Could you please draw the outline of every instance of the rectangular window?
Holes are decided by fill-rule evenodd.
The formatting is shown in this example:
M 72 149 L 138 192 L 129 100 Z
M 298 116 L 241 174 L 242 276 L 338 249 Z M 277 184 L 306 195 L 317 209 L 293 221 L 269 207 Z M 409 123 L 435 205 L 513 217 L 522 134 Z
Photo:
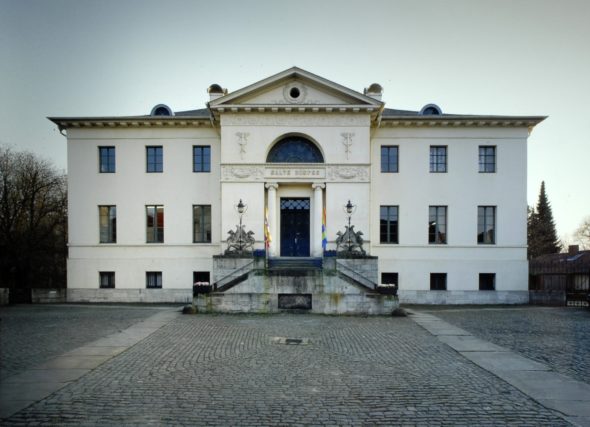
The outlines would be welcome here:
M 162 272 L 146 272 L 146 288 L 162 288 Z
M 163 146 L 147 146 L 146 149 L 146 171 L 150 173 L 158 173 L 163 172 Z
M 441 291 L 447 290 L 447 273 L 431 273 L 430 276 L 430 290 L 434 290 Z
M 193 172 L 210 172 L 211 154 L 211 150 L 210 146 L 193 146 Z
M 494 291 L 495 289 L 495 273 L 480 273 L 479 276 L 479 290 L 482 291 Z
M 152 205 L 150 206 L 146 206 L 146 243 L 164 243 L 164 207 L 161 205 Z
M 398 285 L 398 273 L 389 273 L 391 272 L 385 273 L 385 272 L 381 274 L 381 284 Z
M 116 243 L 116 206 L 99 206 L 99 238 L 100 243 Z
M 478 231 L 477 240 L 478 244 L 495 244 L 495 234 L 496 212 L 496 206 L 478 206 Z
M 115 147 L 99 147 L 99 173 L 115 173 L 115 167 L 116 163 L 115 154 Z
M 380 206 L 380 243 L 391 243 L 398 244 L 398 206 Z
M 205 284 L 210 284 L 210 272 L 208 271 L 194 271 L 193 274 L 193 285 L 198 284 L 196 283 Z
M 479 146 L 479 173 L 492 173 L 496 172 L 496 146 Z
M 99 272 L 99 287 L 102 288 L 115 288 L 115 272 Z
M 381 172 L 392 173 L 398 173 L 398 146 L 381 146 Z
M 430 173 L 443 173 L 447 172 L 447 146 L 430 146 Z
M 429 221 L 428 238 L 430 244 L 447 244 L 447 232 L 446 228 L 447 222 L 447 206 L 429 206 Z
M 193 205 L 193 243 L 211 243 L 211 205 Z

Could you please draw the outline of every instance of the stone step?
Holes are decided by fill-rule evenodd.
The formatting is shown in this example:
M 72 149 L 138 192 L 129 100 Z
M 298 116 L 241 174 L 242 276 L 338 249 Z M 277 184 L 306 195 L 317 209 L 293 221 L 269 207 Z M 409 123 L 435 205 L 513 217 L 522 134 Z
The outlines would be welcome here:
M 269 258 L 268 263 L 268 268 L 271 270 L 294 270 L 292 269 L 300 270 L 304 269 L 309 270 L 321 270 L 323 267 L 323 262 L 322 258 L 304 257 L 279 257 L 277 258 Z

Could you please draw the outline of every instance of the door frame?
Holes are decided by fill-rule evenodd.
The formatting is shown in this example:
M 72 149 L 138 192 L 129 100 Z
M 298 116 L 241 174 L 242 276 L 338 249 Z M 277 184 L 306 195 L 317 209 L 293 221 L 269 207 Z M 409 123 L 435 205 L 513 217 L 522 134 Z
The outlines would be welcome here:
M 307 200 L 309 205 L 309 209 L 306 209 L 307 215 L 307 236 L 308 246 L 307 251 L 308 255 L 304 255 L 300 256 L 296 255 L 288 255 L 291 257 L 308 257 L 311 255 L 312 237 L 312 229 L 311 219 L 312 201 L 311 197 L 303 196 L 282 196 L 278 197 L 279 217 L 279 256 L 284 256 L 282 254 L 284 249 L 283 240 L 285 237 L 282 232 L 283 222 L 283 211 L 288 209 L 282 209 L 281 206 L 283 200 Z

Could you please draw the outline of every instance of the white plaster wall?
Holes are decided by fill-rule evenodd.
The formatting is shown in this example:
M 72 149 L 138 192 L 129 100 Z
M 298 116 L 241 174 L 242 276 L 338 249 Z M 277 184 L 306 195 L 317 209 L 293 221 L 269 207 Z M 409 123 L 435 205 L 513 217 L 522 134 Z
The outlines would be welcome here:
M 116 288 L 145 289 L 145 271 L 163 271 L 163 289 L 190 289 L 193 271 L 211 271 L 211 256 L 223 252 L 228 230 L 234 229 L 239 219 L 234 207 L 240 198 L 249 206 L 244 218 L 245 229 L 254 231 L 258 249 L 263 247 L 265 191 L 263 182 L 248 183 L 220 182 L 220 164 L 264 164 L 271 145 L 286 134 L 302 134 L 317 142 L 328 164 L 372 164 L 371 183 L 327 183 L 324 195 L 327 211 L 328 249 L 333 249 L 336 232 L 344 229 L 347 219 L 343 207 L 349 199 L 358 206 L 352 221 L 357 231 L 362 231 L 370 253 L 379 257 L 379 272 L 399 272 L 400 291 L 425 291 L 429 289 L 429 273 L 446 272 L 449 291 L 477 291 L 479 273 L 496 273 L 496 291 L 527 291 L 526 237 L 526 129 L 466 128 L 393 128 L 375 130 L 371 139 L 368 114 L 290 114 L 224 113 L 220 135 L 214 129 L 72 129 L 68 131 L 70 259 L 68 265 L 68 287 L 97 289 L 99 271 L 116 271 Z M 400 244 L 382 246 L 379 241 L 379 205 L 398 205 L 400 209 Z M 192 244 L 192 204 L 212 204 L 212 244 Z M 448 245 L 428 245 L 428 205 L 448 205 Z M 165 243 L 145 244 L 145 204 L 163 204 L 165 211 Z M 497 205 L 496 245 L 477 245 L 477 205 Z M 112 245 L 99 244 L 98 205 L 117 205 L 117 243 Z M 314 204 L 311 183 L 288 186 L 278 180 L 276 232 L 280 230 L 280 197 L 309 197 Z M 212 150 L 212 173 L 192 173 L 192 145 L 210 145 Z M 495 145 L 497 149 L 497 173 L 481 175 L 478 170 L 478 145 Z M 399 173 L 380 173 L 380 145 L 399 145 Z M 429 174 L 429 145 L 447 145 L 448 173 Z M 164 173 L 145 173 L 145 149 L 146 145 L 162 145 L 164 149 Z M 98 174 L 98 146 L 116 146 L 116 174 Z M 347 158 L 342 141 L 342 132 L 355 132 L 351 155 Z M 250 133 L 244 159 L 240 157 L 236 132 Z M 313 205 L 310 218 L 313 231 Z
M 328 250 L 336 249 L 335 239 L 337 238 L 336 233 L 340 231 L 344 233 L 346 224 L 348 226 L 348 217 L 345 211 L 344 207 L 349 200 L 357 207 L 351 218 L 351 224 L 356 232 L 361 231 L 366 244 L 364 247 L 367 252 L 369 251 L 370 227 L 370 217 L 371 205 L 370 196 L 371 192 L 369 183 L 328 183 L 326 186 L 326 217 L 328 244 Z
M 163 288 L 183 287 L 191 289 L 193 271 L 210 270 L 210 256 L 220 252 L 220 143 L 218 134 L 212 129 L 159 129 L 68 129 L 69 242 L 68 288 L 98 288 L 98 271 L 116 271 L 116 287 L 145 288 L 145 271 L 163 271 Z M 207 244 L 192 244 L 192 204 L 207 204 L 212 206 L 212 242 Z M 165 221 L 164 244 L 146 244 L 146 220 L 145 205 L 163 204 Z M 99 244 L 99 205 L 117 205 L 117 244 Z M 211 145 L 212 161 L 210 173 L 193 173 L 192 145 Z M 150 145 L 163 145 L 164 173 L 146 173 L 146 146 Z M 116 150 L 116 173 L 99 173 L 98 146 L 114 146 Z
M 221 183 L 222 202 L 221 219 L 222 241 L 227 240 L 229 230 L 236 230 L 236 227 L 239 223 L 239 216 L 235 207 L 241 199 L 248 207 L 247 211 L 243 214 L 242 222 L 245 227 L 246 232 L 253 231 L 256 242 L 255 248 L 260 249 L 264 248 L 264 212 L 265 200 L 264 183 Z M 225 243 L 222 243 L 222 250 L 226 249 Z
M 522 128 L 508 129 L 482 128 L 460 129 L 420 128 L 377 129 L 372 140 L 372 168 L 371 215 L 374 219 L 371 231 L 371 253 L 380 257 L 380 272 L 398 272 L 400 290 L 428 290 L 430 285 L 429 276 L 431 272 L 447 273 L 447 290 L 478 290 L 478 273 L 496 273 L 496 290 L 527 290 L 526 234 L 526 146 L 527 130 Z M 379 244 L 379 209 L 380 205 L 399 205 L 399 245 Z M 496 245 L 477 245 L 477 208 L 480 204 L 497 206 Z M 429 205 L 447 205 L 447 245 L 428 245 L 428 209 Z M 381 145 L 399 145 L 399 173 L 380 173 L 380 149 Z M 447 145 L 448 173 L 429 173 L 429 150 L 431 145 Z M 478 173 L 478 149 L 480 145 L 496 145 L 496 173 Z
M 370 115 L 365 113 L 344 114 L 340 113 L 319 114 L 289 113 L 264 114 L 252 113 L 241 114 L 229 113 L 223 113 L 221 117 L 221 163 L 226 164 L 265 163 L 269 151 L 273 144 L 285 135 L 296 134 L 305 136 L 317 143 L 324 156 L 325 163 L 363 163 L 368 164 L 370 160 Z M 249 134 L 246 152 L 241 158 L 236 133 L 243 132 Z M 351 153 L 347 159 L 341 133 L 354 133 Z

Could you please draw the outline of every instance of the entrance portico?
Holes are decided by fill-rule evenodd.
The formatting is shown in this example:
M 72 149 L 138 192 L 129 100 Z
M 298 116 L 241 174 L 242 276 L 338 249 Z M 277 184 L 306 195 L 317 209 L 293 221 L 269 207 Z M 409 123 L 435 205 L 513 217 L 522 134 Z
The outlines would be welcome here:
M 271 237 L 269 248 L 269 256 L 307 256 L 322 257 L 322 216 L 324 205 L 324 183 L 316 183 L 268 182 L 265 183 L 266 193 L 266 207 L 268 214 L 268 224 Z

